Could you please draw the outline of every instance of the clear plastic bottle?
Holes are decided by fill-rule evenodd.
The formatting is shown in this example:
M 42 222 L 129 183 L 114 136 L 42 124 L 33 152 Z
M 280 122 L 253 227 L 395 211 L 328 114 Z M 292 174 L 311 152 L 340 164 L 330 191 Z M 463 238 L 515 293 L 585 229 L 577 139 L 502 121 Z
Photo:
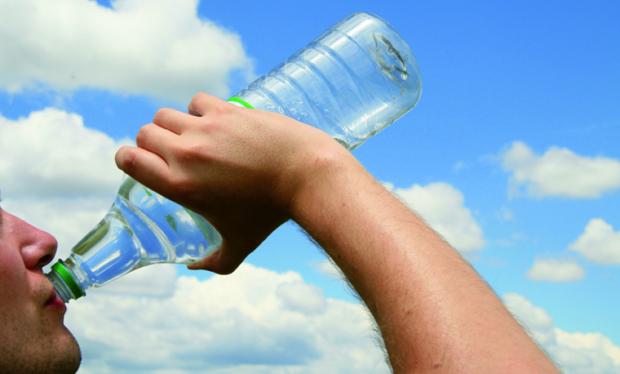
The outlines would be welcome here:
M 254 82 L 230 100 L 251 104 L 246 106 L 281 113 L 321 129 L 333 136 L 350 149 L 355 148 L 368 138 L 384 128 L 413 108 L 421 96 L 421 82 L 414 55 L 408 45 L 397 32 L 381 19 L 365 13 L 358 13 L 337 24 L 305 48 L 292 56 L 282 65 Z
M 353 149 L 413 108 L 419 99 L 421 92 L 421 81 L 413 53 L 401 36 L 384 21 L 365 13 L 358 13 L 342 21 L 274 70 L 255 81 L 229 101 L 237 105 L 281 113 L 324 130 L 348 148 Z M 165 198 L 128 177 L 122 184 L 112 206 L 102 221 L 74 247 L 68 259 L 55 263 L 48 275 L 60 296 L 66 301 L 84 296 L 86 288 L 102 285 L 126 273 L 149 264 L 166 262 L 189 263 L 207 256 L 217 249 L 222 239 L 216 229 L 201 216 Z

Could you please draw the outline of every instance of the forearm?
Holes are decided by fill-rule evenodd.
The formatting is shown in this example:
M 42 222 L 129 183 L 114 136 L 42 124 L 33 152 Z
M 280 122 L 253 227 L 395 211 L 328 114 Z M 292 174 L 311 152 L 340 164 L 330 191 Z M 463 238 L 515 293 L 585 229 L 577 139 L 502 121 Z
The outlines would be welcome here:
M 455 372 L 555 372 L 554 368 L 474 270 L 438 235 L 375 180 L 351 157 L 316 161 L 323 167 L 314 168 L 315 175 L 299 192 L 292 204 L 293 218 L 317 240 L 339 266 L 370 309 L 382 333 L 394 370 L 400 372 L 435 370 Z
M 224 273 L 231 273 L 255 247 L 276 227 L 290 217 L 300 223 L 325 249 L 341 268 L 369 307 L 381 330 L 395 370 L 399 372 L 436 369 L 454 372 L 550 372 L 555 370 L 486 285 L 458 254 L 423 222 L 373 179 L 349 153 L 321 131 L 277 114 L 239 108 L 208 95 L 200 94 L 195 96 L 189 106 L 190 115 L 173 110 L 160 110 L 151 123 L 141 129 L 136 140 L 137 147 L 125 147 L 115 155 L 118 166 L 136 179 L 167 197 L 203 214 L 222 233 L 222 244 L 216 253 L 192 264 L 192 268 Z

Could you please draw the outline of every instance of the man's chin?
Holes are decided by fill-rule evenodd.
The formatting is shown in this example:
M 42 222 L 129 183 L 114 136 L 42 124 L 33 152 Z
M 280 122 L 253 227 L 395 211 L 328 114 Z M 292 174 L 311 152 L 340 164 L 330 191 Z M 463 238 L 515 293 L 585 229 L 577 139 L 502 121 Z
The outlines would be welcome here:
M 50 367 L 51 373 L 74 373 L 78 370 L 81 360 L 81 351 L 76 339 L 70 331 L 63 325 L 63 333 L 55 345 L 53 357 L 50 363 Z
M 45 334 L 23 334 L 20 339 L 13 339 L 14 344 L 10 344 L 0 345 L 0 373 L 34 373 L 67 374 L 74 373 L 78 370 L 81 359 L 80 349 L 74 337 L 66 327 L 62 326 L 60 330 L 49 331 Z

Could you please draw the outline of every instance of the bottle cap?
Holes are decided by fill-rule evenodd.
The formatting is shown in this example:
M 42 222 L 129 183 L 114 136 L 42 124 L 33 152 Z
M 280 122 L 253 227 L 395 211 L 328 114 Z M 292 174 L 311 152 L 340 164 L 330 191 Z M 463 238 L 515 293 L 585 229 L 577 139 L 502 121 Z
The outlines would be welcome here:
M 69 298 L 73 298 L 76 299 L 80 297 L 85 296 L 85 293 L 80 286 L 75 280 L 73 273 L 65 264 L 61 259 L 52 266 L 52 273 L 58 276 L 55 278 L 62 281 L 62 285 L 66 287 L 71 294 Z M 60 293 L 65 290 L 59 290 L 57 287 L 57 291 Z M 64 295 L 60 295 L 63 299 L 64 299 Z
M 250 109 L 256 109 L 251 104 L 239 97 L 235 96 L 228 98 L 228 102 L 240 106 Z

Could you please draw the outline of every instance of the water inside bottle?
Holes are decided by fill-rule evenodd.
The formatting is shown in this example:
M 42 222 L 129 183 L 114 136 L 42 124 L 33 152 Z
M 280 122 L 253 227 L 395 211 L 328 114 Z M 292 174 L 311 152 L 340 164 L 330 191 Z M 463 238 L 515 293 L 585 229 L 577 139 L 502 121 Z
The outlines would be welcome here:
M 294 55 L 285 63 L 251 84 L 248 88 L 237 95 L 259 109 L 279 112 L 325 131 L 349 149 L 353 149 L 403 115 L 413 107 L 419 98 L 421 89 L 417 66 L 411 50 L 398 34 L 372 17 L 362 14 L 347 21 Z M 373 28 L 359 26 L 370 24 L 380 25 Z
M 197 214 L 165 198 L 141 185 L 128 177 L 122 185 L 112 206 L 103 220 L 74 247 L 72 257 L 91 284 L 86 286 L 99 286 L 128 272 L 149 264 L 165 262 L 188 263 L 205 257 L 215 250 L 221 243 L 221 236 L 206 220 Z
M 377 33 L 373 35 L 375 46 L 373 53 L 375 59 L 380 66 L 383 72 L 392 80 L 399 81 L 404 81 L 408 79 L 409 74 L 405 57 L 403 55 L 392 43 L 386 36 Z

